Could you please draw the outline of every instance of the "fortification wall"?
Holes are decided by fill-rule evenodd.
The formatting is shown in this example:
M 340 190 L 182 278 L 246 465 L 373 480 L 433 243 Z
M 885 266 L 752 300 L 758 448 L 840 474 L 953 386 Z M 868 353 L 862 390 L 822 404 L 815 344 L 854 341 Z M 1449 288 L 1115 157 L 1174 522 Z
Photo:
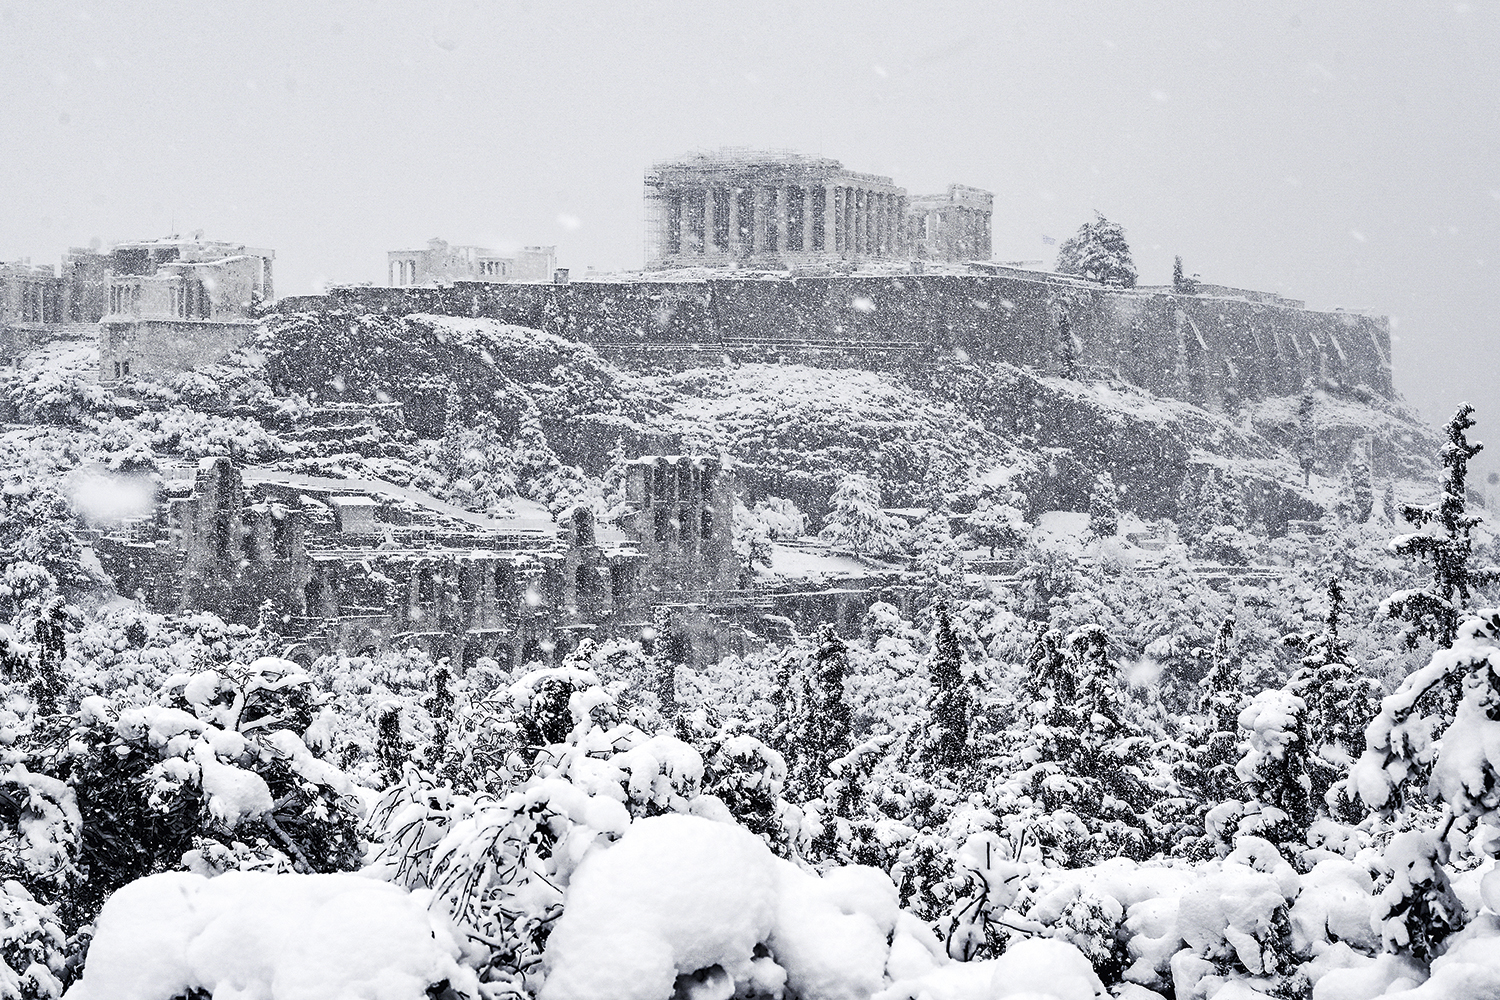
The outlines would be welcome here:
M 961 351 L 976 359 L 992 359 L 1055 374 L 1115 375 L 1154 393 L 1216 408 L 1235 399 L 1250 401 L 1299 393 L 1307 379 L 1393 400 L 1388 320 L 1356 313 L 1312 311 L 1281 301 L 1173 293 L 1160 289 L 1108 289 L 1042 274 L 1002 274 L 801 277 L 579 282 L 564 285 L 459 283 L 443 288 L 344 287 L 323 296 L 284 299 L 279 307 L 285 311 L 345 309 L 357 312 L 422 313 L 488 317 L 600 346 L 623 358 L 654 355 L 625 349 L 666 347 L 729 352 L 775 348 L 845 351 L 861 363 L 890 359 L 892 350 Z

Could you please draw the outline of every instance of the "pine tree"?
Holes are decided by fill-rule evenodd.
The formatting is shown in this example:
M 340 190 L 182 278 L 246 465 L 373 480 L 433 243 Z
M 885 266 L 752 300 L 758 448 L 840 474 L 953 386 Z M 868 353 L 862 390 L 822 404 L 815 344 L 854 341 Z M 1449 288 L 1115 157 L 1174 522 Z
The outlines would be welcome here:
M 1328 608 L 1323 629 L 1289 637 L 1289 643 L 1303 650 L 1300 664 L 1288 683 L 1288 690 L 1306 703 L 1309 729 L 1323 745 L 1336 748 L 1338 757 L 1348 760 L 1357 759 L 1365 749 L 1364 730 L 1379 708 L 1380 683 L 1359 669 L 1350 659 L 1349 648 L 1340 631 L 1346 608 L 1342 588 L 1337 578 L 1330 577 L 1326 585 Z
M 1307 708 L 1303 700 L 1287 690 L 1273 688 L 1260 691 L 1238 717 L 1239 727 L 1247 732 L 1249 747 L 1235 769 L 1252 804 L 1238 826 L 1238 833 L 1249 833 L 1292 848 L 1304 842 L 1314 815 L 1311 738 L 1308 729 Z
M 1096 480 L 1089 500 L 1089 528 L 1092 533 L 1101 538 L 1113 537 L 1117 533 L 1119 517 L 1117 491 L 1108 471 L 1100 473 Z
M 1058 356 L 1062 376 L 1066 378 L 1076 378 L 1078 374 L 1078 346 L 1071 331 L 1071 320 L 1065 311 L 1058 316 Z
M 1361 524 L 1368 522 L 1373 512 L 1374 504 L 1373 482 L 1370 467 L 1363 455 L 1356 455 L 1349 470 L 1350 488 L 1350 509 L 1354 522 Z
M 441 658 L 434 667 L 429 677 L 430 695 L 423 700 L 423 706 L 428 712 L 433 725 L 433 736 L 427 751 L 427 766 L 436 773 L 443 768 L 448 752 L 455 716 L 456 701 L 452 688 L 452 675 L 447 658 Z
M 1387 524 L 1396 524 L 1397 509 L 1395 501 L 1393 483 L 1388 481 L 1383 492 L 1381 504 L 1383 517 Z
M 1060 274 L 1076 274 L 1107 285 L 1119 287 L 1134 287 L 1138 278 L 1123 228 L 1096 211 L 1094 221 L 1083 224 L 1075 235 L 1069 238 L 1060 246 L 1056 269 Z
M 1445 428 L 1449 442 L 1441 448 L 1440 459 L 1445 471 L 1440 481 L 1440 498 L 1436 504 L 1421 506 L 1403 505 L 1401 515 L 1417 531 L 1392 540 L 1392 549 L 1410 559 L 1431 564 L 1431 580 L 1425 588 L 1400 591 L 1381 603 L 1382 614 L 1404 622 L 1403 639 L 1408 648 L 1413 648 L 1421 636 L 1429 637 L 1441 648 L 1452 646 L 1464 611 L 1475 589 L 1497 578 L 1495 571 L 1471 569 L 1472 529 L 1483 517 L 1467 513 L 1466 482 L 1468 461 L 1482 449 L 1481 443 L 1470 444 L 1465 433 L 1474 425 L 1472 405 L 1463 403 Z
M 1156 849 L 1149 816 L 1151 794 L 1142 778 L 1142 766 L 1149 752 L 1148 742 L 1139 728 L 1126 719 L 1117 668 L 1109 656 L 1109 636 L 1101 626 L 1090 623 L 1069 636 L 1061 662 L 1052 653 L 1057 649 L 1044 635 L 1034 658 L 1039 684 L 1050 688 L 1050 697 L 1032 705 L 1032 745 L 1020 758 L 1028 764 L 1020 776 L 1034 802 L 1048 815 L 1033 831 L 1063 866 L 1074 866 L 1121 854 L 1140 859 Z M 1087 836 L 1080 838 L 1076 830 L 1080 823 Z
M 849 670 L 847 646 L 830 625 L 822 625 L 819 631 L 815 647 L 804 660 L 800 671 L 804 686 L 793 712 L 787 741 L 788 793 L 800 802 L 820 798 L 832 774 L 832 764 L 848 755 L 852 748 L 851 713 L 845 689 Z
M 1208 671 L 1200 682 L 1201 693 L 1200 712 L 1206 718 L 1207 726 L 1197 759 L 1203 775 L 1202 790 L 1208 802 L 1220 802 L 1231 797 L 1239 784 L 1232 770 L 1237 757 L 1239 715 L 1246 702 L 1238 657 L 1232 643 L 1236 621 L 1232 615 L 1223 620 L 1213 643 Z
M 933 769 L 957 776 L 967 769 L 971 761 L 970 732 L 973 697 L 964 673 L 964 656 L 946 604 L 940 602 L 937 606 L 928 673 L 934 689 L 926 704 L 929 723 L 924 755 Z
M 819 536 L 835 546 L 849 551 L 857 557 L 868 555 L 878 557 L 888 555 L 901 550 L 895 527 L 880 507 L 880 487 L 871 477 L 858 473 L 850 473 L 844 477 L 831 499 L 831 507 Z
M 1174 293 L 1188 295 L 1196 294 L 1198 290 L 1198 282 L 1192 278 L 1187 277 L 1184 273 L 1182 259 L 1180 255 L 1174 257 L 1174 264 L 1172 280 Z

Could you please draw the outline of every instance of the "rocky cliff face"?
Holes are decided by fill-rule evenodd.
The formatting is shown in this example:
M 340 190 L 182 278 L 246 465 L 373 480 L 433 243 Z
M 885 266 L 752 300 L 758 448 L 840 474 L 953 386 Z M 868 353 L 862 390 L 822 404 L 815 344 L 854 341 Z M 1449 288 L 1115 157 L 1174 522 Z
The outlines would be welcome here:
M 1164 289 L 1108 289 L 1089 283 L 1030 271 L 1000 274 L 864 275 L 770 278 L 706 278 L 697 280 L 582 282 L 566 285 L 458 283 L 444 288 L 339 288 L 327 296 L 288 300 L 285 309 L 332 309 L 400 315 L 418 313 L 487 318 L 538 329 L 572 340 L 616 349 L 631 347 L 738 353 L 771 349 L 836 354 L 852 366 L 887 367 L 892 349 L 914 349 L 1009 364 L 1043 374 L 1117 378 L 1161 396 L 1179 399 L 1216 411 L 1300 392 L 1309 381 L 1369 400 L 1393 401 L 1388 321 L 1352 313 L 1311 311 L 1274 296 L 1225 289 L 1214 295 L 1178 295 Z

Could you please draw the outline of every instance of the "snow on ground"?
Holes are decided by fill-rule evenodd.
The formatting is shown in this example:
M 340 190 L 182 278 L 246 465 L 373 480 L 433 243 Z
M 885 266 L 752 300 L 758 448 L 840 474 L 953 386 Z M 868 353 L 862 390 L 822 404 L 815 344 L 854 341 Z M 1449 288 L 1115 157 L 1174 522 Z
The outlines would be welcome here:
M 128 885 L 111 896 L 99 917 L 83 978 L 66 993 L 66 1000 L 166 1000 L 196 990 L 232 1000 L 425 1000 L 430 986 L 445 982 L 471 996 L 478 996 L 477 976 L 460 962 L 461 950 L 451 931 L 427 910 L 425 898 L 387 883 L 351 874 L 301 875 L 231 872 L 209 879 L 194 874 L 175 872 L 150 876 Z
M 565 910 L 550 938 L 545 958 L 548 976 L 539 1000 L 663 1000 L 674 995 L 703 1000 L 791 994 L 821 1000 L 911 1000 L 924 996 L 949 1000 L 986 1000 L 1023 996 L 1039 1000 L 1092 1000 L 1102 989 L 1087 959 L 1071 944 L 1054 940 L 1023 941 L 995 962 L 952 963 L 925 925 L 898 908 L 896 888 L 884 872 L 858 865 L 831 869 L 820 877 L 774 856 L 758 838 L 739 827 L 694 816 L 666 815 L 636 821 L 618 843 L 589 855 L 571 878 Z
M 812 580 L 841 577 L 864 577 L 870 575 L 873 568 L 851 557 L 834 553 L 831 549 L 808 544 L 791 545 L 783 543 L 772 543 L 770 568 L 763 572 L 762 576 L 801 580 Z

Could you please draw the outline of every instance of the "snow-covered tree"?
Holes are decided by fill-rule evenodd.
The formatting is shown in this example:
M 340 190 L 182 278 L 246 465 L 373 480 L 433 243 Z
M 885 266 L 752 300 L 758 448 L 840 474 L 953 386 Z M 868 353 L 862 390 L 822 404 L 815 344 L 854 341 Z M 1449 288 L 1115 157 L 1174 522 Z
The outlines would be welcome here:
M 1337 578 L 1330 577 L 1326 585 L 1328 605 L 1323 628 L 1286 637 L 1288 644 L 1302 652 L 1300 663 L 1287 685 L 1287 690 L 1306 703 L 1308 729 L 1316 738 L 1319 749 L 1335 764 L 1357 759 L 1365 750 L 1364 730 L 1379 708 L 1380 682 L 1366 674 L 1351 660 L 1348 644 L 1340 632 L 1345 613 L 1344 591 Z
M 946 604 L 939 603 L 935 611 L 928 668 L 933 690 L 927 705 L 928 724 L 921 755 L 933 770 L 945 774 L 956 783 L 962 783 L 971 761 L 970 731 L 973 696 L 964 669 L 964 655 Z
M 1297 435 L 1295 445 L 1295 450 L 1299 464 L 1304 472 L 1304 486 L 1310 485 L 1310 476 L 1317 463 L 1316 400 L 1312 384 L 1308 381 L 1299 400 L 1297 419 Z
M 1341 476 L 1340 487 L 1340 497 L 1337 507 L 1341 519 L 1351 524 L 1364 524 L 1369 520 L 1374 508 L 1374 497 L 1372 475 L 1369 465 L 1362 454 L 1356 452 L 1349 459 Z
M 997 498 L 986 497 L 981 499 L 967 518 L 967 533 L 974 544 L 988 549 L 990 557 L 994 559 L 996 548 L 1018 548 L 1024 541 L 1029 530 L 1023 512 L 1009 502 L 1002 502 Z
M 1386 818 L 1410 828 L 1396 835 L 1386 848 L 1385 861 L 1393 874 L 1376 915 L 1389 948 L 1425 962 L 1440 953 L 1445 939 L 1464 924 L 1465 914 L 1450 885 L 1445 867 L 1453 858 L 1467 855 L 1467 865 L 1500 855 L 1500 795 L 1500 671 L 1500 611 L 1488 610 L 1468 619 L 1457 631 L 1452 645 L 1435 651 L 1427 665 L 1408 676 L 1393 694 L 1383 699 L 1380 712 L 1367 729 L 1367 750 L 1351 770 L 1350 783 L 1367 805 Z M 1456 687 L 1463 693 L 1451 716 L 1442 690 Z
M 1119 519 L 1118 495 L 1110 473 L 1106 471 L 1099 474 L 1096 478 L 1089 502 L 1089 528 L 1092 533 L 1101 538 L 1113 537 L 1117 532 Z
M 1445 649 L 1453 644 L 1461 618 L 1475 589 L 1496 578 L 1495 570 L 1471 568 L 1472 529 L 1483 517 L 1467 513 L 1466 481 L 1468 461 L 1484 447 L 1467 441 L 1466 431 L 1474 425 L 1472 405 L 1462 403 L 1445 428 L 1448 440 L 1439 453 L 1444 472 L 1440 482 L 1438 502 L 1423 506 L 1403 505 L 1401 515 L 1416 531 L 1391 540 L 1393 551 L 1430 566 L 1431 577 L 1427 586 L 1396 592 L 1381 605 L 1383 615 L 1404 622 L 1403 639 L 1410 649 L 1424 636 Z
M 1094 221 L 1083 224 L 1075 235 L 1065 240 L 1059 248 L 1056 269 L 1058 273 L 1079 275 L 1104 284 L 1119 287 L 1135 287 L 1137 274 L 1123 228 L 1096 211 Z
M 898 528 L 883 511 L 880 504 L 880 487 L 872 478 L 860 473 L 850 473 L 844 476 L 831 499 L 831 506 L 819 536 L 835 547 L 849 552 L 858 557 L 866 556 L 881 557 L 901 552 L 902 547 Z
M 1185 275 L 1181 255 L 1176 255 L 1174 259 L 1172 282 L 1174 292 L 1187 295 L 1196 294 L 1198 290 L 1198 281 Z
M 812 648 L 802 655 L 799 673 L 798 696 L 789 713 L 786 746 L 788 795 L 796 801 L 807 801 L 822 796 L 826 784 L 832 776 L 832 765 L 852 751 L 851 714 L 845 690 L 848 677 L 848 647 L 830 625 L 820 627 Z

